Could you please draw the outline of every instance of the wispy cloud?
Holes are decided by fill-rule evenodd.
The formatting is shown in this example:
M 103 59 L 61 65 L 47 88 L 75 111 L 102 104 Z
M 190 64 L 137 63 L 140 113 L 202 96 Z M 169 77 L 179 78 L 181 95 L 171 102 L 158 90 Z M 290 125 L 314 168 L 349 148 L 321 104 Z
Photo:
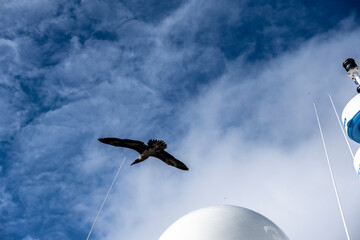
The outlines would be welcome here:
M 357 200 L 360 196 L 357 179 L 351 163 L 351 157 L 343 141 L 327 96 L 330 91 L 340 107 L 352 96 L 353 83 L 347 79 L 339 60 L 355 54 L 350 47 L 355 45 L 360 33 L 358 29 L 352 32 L 335 32 L 317 37 L 306 43 L 298 50 L 249 69 L 249 73 L 244 75 L 240 69 L 245 64 L 241 59 L 228 63 L 226 74 L 200 94 L 197 100 L 189 102 L 180 121 L 189 127 L 188 133 L 184 135 L 175 152 L 180 158 L 188 161 L 191 171 L 185 175 L 178 173 L 178 180 L 169 179 L 166 175 L 160 177 L 156 169 L 162 166 L 142 165 L 130 178 L 129 182 L 120 182 L 111 203 L 98 227 L 99 234 L 107 240 L 122 236 L 131 239 L 137 239 L 144 235 L 156 238 L 172 222 L 189 211 L 214 204 L 236 204 L 258 211 L 274 221 L 293 239 L 308 239 L 317 238 L 337 239 L 344 236 L 341 220 L 323 152 L 311 102 L 316 101 L 320 109 L 339 187 L 345 205 L 344 209 L 353 237 L 357 236 L 355 222 L 359 215 L 352 210 L 357 207 Z M 122 199 L 123 188 L 130 185 L 136 190 L 132 200 L 118 203 L 118 199 Z
M 140 2 L 84 1 L 35 1 L 30 5 L 25 1 L 6 1 L 0 13 L 0 74 L 0 126 L 2 167 L 0 188 L 1 234 L 10 239 L 72 239 L 85 237 L 118 166 L 125 155 L 130 161 L 137 157 L 134 152 L 103 145 L 95 139 L 110 136 L 143 140 L 150 138 L 164 138 L 169 146 L 167 150 L 190 166 L 190 172 L 181 172 L 153 159 L 134 167 L 125 166 L 93 233 L 99 239 L 155 239 L 176 219 L 190 211 L 213 204 L 235 204 L 258 211 L 277 223 L 291 239 L 340 239 L 343 231 L 324 158 L 312 108 L 312 100 L 318 103 L 334 163 L 350 231 L 355 238 L 358 216 L 354 210 L 359 199 L 358 184 L 346 146 L 341 146 L 341 136 L 327 99 L 327 93 L 331 92 L 340 110 L 352 95 L 353 84 L 345 76 L 341 63 L 348 57 L 358 58 L 354 52 L 360 33 L 356 25 L 356 17 L 349 18 L 327 33 L 328 27 L 315 22 L 308 24 L 310 15 L 301 3 L 253 5 L 249 2 L 227 2 L 221 5 L 214 1 L 188 1 L 155 7 Z
M 23 240 L 38 240 L 38 238 L 35 238 L 37 239 L 30 237 L 32 236 L 27 235 L 24 239 L 23 237 Z

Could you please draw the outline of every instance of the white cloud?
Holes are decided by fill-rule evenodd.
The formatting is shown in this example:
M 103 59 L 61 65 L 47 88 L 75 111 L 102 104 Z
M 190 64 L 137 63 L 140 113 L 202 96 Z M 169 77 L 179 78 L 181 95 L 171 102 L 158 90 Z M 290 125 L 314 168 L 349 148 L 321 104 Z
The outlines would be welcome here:
M 21 240 L 40 240 L 38 238 L 34 238 L 28 235 L 26 237 Z
M 1 192 L 0 199 L 0 212 L 2 212 L 2 213 L 6 211 L 7 212 L 11 212 L 11 208 L 15 206 L 16 205 L 12 202 L 11 195 L 5 191 L 5 187 L 2 183 L 0 186 L 0 194 Z M 1 170 L 0 172 L 1 174 Z
M 356 222 L 360 219 L 357 209 L 360 196 L 356 174 L 352 166 L 351 159 L 334 116 L 327 96 L 330 91 L 338 106 L 343 106 L 355 93 L 355 87 L 347 77 L 341 65 L 343 60 L 349 57 L 359 58 L 353 50 L 360 35 L 360 30 L 349 32 L 334 32 L 311 39 L 298 50 L 252 68 L 244 75 L 243 63 L 240 59 L 228 64 L 227 74 L 200 95 L 197 102 L 189 101 L 185 113 L 180 120 L 190 125 L 187 135 L 180 141 L 179 146 L 169 144 L 171 152 L 189 165 L 190 171 L 186 173 L 173 171 L 154 162 L 130 168 L 126 179 L 118 183 L 116 190 L 96 227 L 96 232 L 104 239 L 113 239 L 121 237 L 128 239 L 139 239 L 145 236 L 150 239 L 155 239 L 174 221 L 186 213 L 201 207 L 217 204 L 233 204 L 246 207 L 265 215 L 279 225 L 291 239 L 338 239 L 346 237 L 344 231 L 331 182 L 316 123 L 312 102 L 317 102 L 335 174 L 344 205 L 344 211 L 352 238 L 358 237 Z M 123 195 L 128 196 L 129 186 L 132 190 L 129 198 L 124 199 Z
M 15 147 L 10 153 L 11 167 L 6 172 L 7 181 L 17 186 L 18 199 L 25 207 L 23 216 L 11 223 L 44 224 L 54 218 L 58 220 L 49 231 L 61 239 L 68 238 L 61 228 L 77 226 L 81 232 L 90 227 L 114 174 L 124 155 L 128 160 L 96 226 L 93 234 L 100 239 L 155 239 L 175 220 L 190 211 L 213 204 L 231 204 L 243 206 L 259 212 L 277 223 L 291 239 L 340 239 L 344 235 L 312 108 L 312 100 L 318 104 L 337 179 L 352 237 L 357 237 L 359 191 L 355 173 L 327 98 L 327 93 L 331 92 L 337 105 L 342 107 L 355 92 L 353 84 L 347 78 L 341 64 L 346 57 L 360 58 L 353 52 L 360 35 L 359 29 L 343 31 L 339 30 L 313 38 L 299 48 L 274 59 L 248 63 L 246 51 L 233 61 L 227 60 L 222 51 L 210 44 L 201 45 L 194 41 L 202 25 L 215 26 L 214 14 L 220 18 L 229 12 L 217 4 L 204 5 L 203 1 L 189 1 L 157 26 L 136 20 L 126 21 L 122 17 L 132 12 L 114 6 L 104 5 L 99 1 L 83 1 L 84 9 L 74 5 L 74 12 L 70 14 L 71 6 L 64 4 L 65 14 L 54 17 L 58 5 L 49 1 L 35 1 L 34 9 L 28 10 L 25 1 L 6 2 L 6 8 L 17 17 L 22 14 L 26 15 L 19 23 L 6 28 L 14 40 L 0 41 L 6 64 L 14 62 L 1 80 L 11 86 L 10 75 L 18 72 L 27 77 L 42 77 L 40 82 L 30 86 L 37 89 L 40 100 L 29 103 L 19 84 L 12 85 L 14 91 L 0 97 L 0 126 L 7 126 L 13 131 L 18 130 L 12 142 Z M 132 167 L 127 164 L 136 158 L 136 153 L 100 144 L 95 138 L 108 136 L 132 138 L 146 141 L 148 137 L 165 138 L 169 146 L 168 150 L 189 166 L 190 172 L 182 172 L 153 159 Z M 76 33 L 61 50 L 54 50 L 52 44 L 44 44 L 41 49 L 29 38 L 12 35 L 20 29 L 42 36 L 50 32 L 53 28 L 63 30 L 67 28 Z M 81 27 L 77 28 L 71 20 L 71 14 L 77 15 L 79 25 L 85 24 L 90 15 L 104 20 L 94 26 L 94 30 L 113 30 L 119 39 L 113 42 L 97 39 Z M 241 21 L 244 13 L 241 7 L 235 5 L 225 20 L 232 23 Z M 36 52 L 54 51 L 50 62 L 56 64 L 42 67 Z M 11 194 L 4 189 L 0 203 L 3 208 L 11 204 Z M 205 85 L 198 84 L 188 77 L 192 72 L 206 77 Z M 24 124 L 36 104 L 46 108 Z M 6 127 L 0 127 L 0 134 L 12 134 Z M 265 33 L 283 31 L 269 27 Z M 60 217 L 52 215 L 52 211 L 66 213 Z M 33 239 L 29 234 L 25 239 Z

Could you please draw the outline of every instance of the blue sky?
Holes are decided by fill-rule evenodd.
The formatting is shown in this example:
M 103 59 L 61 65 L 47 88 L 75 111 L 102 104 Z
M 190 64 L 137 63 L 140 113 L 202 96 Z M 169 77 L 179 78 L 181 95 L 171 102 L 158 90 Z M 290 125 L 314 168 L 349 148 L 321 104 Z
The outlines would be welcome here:
M 328 93 L 332 94 L 339 112 L 355 93 L 355 86 L 347 77 L 341 63 L 350 56 L 360 63 L 360 54 L 357 48 L 360 37 L 360 5 L 355 1 L 280 1 L 276 0 L 246 1 L 207 1 L 201 0 L 179 1 L 130 1 L 0 0 L 0 239 L 13 240 L 60 239 L 85 239 L 108 188 L 124 155 L 127 160 L 93 232 L 93 239 L 157 239 L 170 224 L 183 215 L 198 208 L 221 204 L 239 205 L 259 212 L 275 222 L 292 239 L 341 239 L 345 237 L 311 102 L 317 102 L 335 172 L 351 238 L 359 238 L 358 223 L 360 219 L 360 184 L 328 99 Z M 101 144 L 96 138 L 109 136 L 146 141 L 150 138 L 164 139 L 168 145 L 168 151 L 187 164 L 191 171 L 185 172 L 170 167 L 155 159 L 130 167 L 130 162 L 138 156 L 134 152 Z M 354 152 L 359 147 L 353 143 Z

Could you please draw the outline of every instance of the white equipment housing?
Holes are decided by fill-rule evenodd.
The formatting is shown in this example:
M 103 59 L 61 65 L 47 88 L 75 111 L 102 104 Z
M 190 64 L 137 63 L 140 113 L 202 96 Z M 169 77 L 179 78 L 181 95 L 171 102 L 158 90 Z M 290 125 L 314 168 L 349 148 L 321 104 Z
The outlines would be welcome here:
M 161 236 L 158 240 L 241 240 L 290 240 L 281 229 L 269 219 L 258 213 L 242 207 L 226 205 L 221 205 L 219 206 L 212 206 L 200 209 L 189 213 L 179 219 L 170 226 Z
M 345 107 L 342 114 L 342 120 L 345 131 L 349 137 L 351 139 L 358 143 L 360 143 L 360 94 L 358 94 L 349 101 Z M 355 155 L 353 164 L 354 164 L 355 171 L 356 171 L 359 176 L 360 174 L 360 148 Z
M 349 101 L 345 107 L 342 114 L 342 119 L 343 125 L 347 134 L 350 138 L 351 139 L 358 143 L 360 143 L 360 94 L 358 94 Z

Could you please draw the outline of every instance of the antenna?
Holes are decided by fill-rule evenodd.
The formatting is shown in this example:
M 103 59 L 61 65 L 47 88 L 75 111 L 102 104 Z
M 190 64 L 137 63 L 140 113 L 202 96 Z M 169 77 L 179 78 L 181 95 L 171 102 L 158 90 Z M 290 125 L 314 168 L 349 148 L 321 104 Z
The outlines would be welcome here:
M 357 92 L 360 93 L 360 70 L 356 63 L 354 59 L 350 58 L 348 58 L 343 62 L 343 66 L 347 72 L 348 77 L 352 80 L 353 80 L 356 85 L 358 86 L 357 88 Z
M 353 161 L 355 157 L 349 143 L 348 138 L 347 140 L 346 134 L 342 126 L 342 124 L 339 117 L 336 109 L 331 96 L 329 93 L 329 96 L 333 109 L 338 121 L 339 125 L 341 129 L 346 142 L 351 155 L 353 159 Z
M 347 227 L 344 216 L 340 199 L 339 197 L 337 188 L 331 165 L 328 154 L 324 138 L 321 125 L 315 103 L 313 103 L 316 116 L 320 133 L 322 140 L 323 145 L 326 157 L 328 164 L 329 169 L 332 180 L 333 185 L 335 192 L 338 204 L 342 219 L 346 234 L 347 238 L 347 240 L 350 240 Z

